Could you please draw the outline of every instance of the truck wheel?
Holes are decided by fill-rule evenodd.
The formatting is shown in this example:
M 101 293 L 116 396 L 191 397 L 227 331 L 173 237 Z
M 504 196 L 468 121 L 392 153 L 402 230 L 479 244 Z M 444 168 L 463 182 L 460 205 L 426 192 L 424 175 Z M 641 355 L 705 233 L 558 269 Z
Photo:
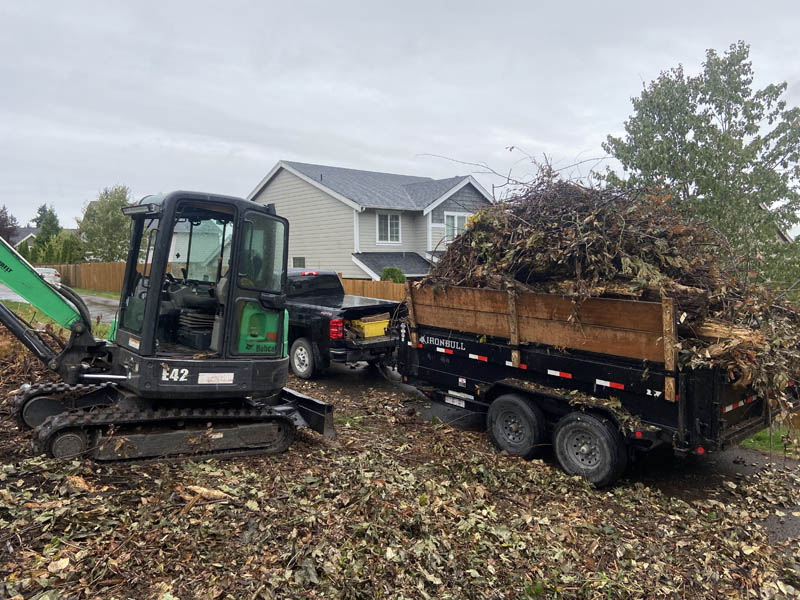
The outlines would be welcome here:
M 292 345 L 290 351 L 290 363 L 292 371 L 296 376 L 305 379 L 311 379 L 315 373 L 314 357 L 311 343 L 305 338 L 298 338 Z
M 571 412 L 563 417 L 556 426 L 553 443 L 556 456 L 563 470 L 570 475 L 580 475 L 598 487 L 606 486 L 614 482 L 624 471 L 627 465 L 627 448 L 617 426 L 608 419 L 582 412 Z
M 508 394 L 497 397 L 490 405 L 487 417 L 487 434 L 494 445 L 512 455 L 527 458 L 533 458 L 538 452 L 545 439 L 545 420 L 541 410 L 535 404 L 524 397 L 516 394 Z

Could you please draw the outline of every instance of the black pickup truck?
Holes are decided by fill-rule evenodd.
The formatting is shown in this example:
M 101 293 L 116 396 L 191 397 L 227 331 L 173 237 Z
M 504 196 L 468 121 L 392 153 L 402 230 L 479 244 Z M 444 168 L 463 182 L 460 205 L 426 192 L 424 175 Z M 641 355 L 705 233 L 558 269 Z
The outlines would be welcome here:
M 289 316 L 290 365 L 294 374 L 307 380 L 329 367 L 331 362 L 350 363 L 361 361 L 378 363 L 387 358 L 395 351 L 396 338 L 386 332 L 388 322 L 396 313 L 399 303 L 393 301 L 346 295 L 337 272 L 302 269 L 288 269 L 287 309 Z

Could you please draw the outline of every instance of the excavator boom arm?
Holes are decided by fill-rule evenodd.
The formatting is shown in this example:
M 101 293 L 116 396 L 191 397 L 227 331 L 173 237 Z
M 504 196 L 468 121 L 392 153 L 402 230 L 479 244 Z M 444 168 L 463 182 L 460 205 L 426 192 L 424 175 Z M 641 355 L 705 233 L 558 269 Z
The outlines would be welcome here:
M 6 241 L 0 237 L 0 282 L 15 292 L 34 307 L 68 330 L 72 330 L 77 323 L 85 323 L 83 330 L 89 331 L 88 314 L 83 307 L 83 303 L 77 295 L 70 291 L 75 298 L 65 297 L 44 281 L 31 265 Z M 54 348 L 22 318 L 5 305 L 0 304 L 0 321 L 34 354 L 44 363 L 48 364 L 60 354 L 62 348 Z
M 9 244 L 4 239 L 0 238 L 0 282 L 17 293 L 34 307 L 41 311 L 67 330 L 71 329 L 73 323 L 81 320 L 81 314 L 52 287 L 44 281 L 30 264 Z

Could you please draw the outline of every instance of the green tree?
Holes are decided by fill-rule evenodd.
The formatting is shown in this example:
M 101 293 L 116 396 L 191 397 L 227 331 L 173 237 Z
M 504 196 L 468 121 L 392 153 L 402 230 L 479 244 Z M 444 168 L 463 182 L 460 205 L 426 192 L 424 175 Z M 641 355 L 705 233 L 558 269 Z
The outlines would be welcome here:
M 47 253 L 46 249 L 51 239 L 59 235 L 62 230 L 57 216 L 53 207 L 47 207 L 44 205 L 38 209 L 37 216 L 33 220 L 39 228 L 33 244 L 31 256 L 35 262 L 48 262 L 46 257 Z
M 18 227 L 18 220 L 12 215 L 10 213 L 4 204 L 0 210 L 0 237 L 9 242 L 16 232 Z
M 84 210 L 82 219 L 78 221 L 80 234 L 85 243 L 85 253 L 94 260 L 108 262 L 120 261 L 126 259 L 129 246 L 130 234 L 130 220 L 122 214 L 121 210 L 130 203 L 130 191 L 128 187 L 123 185 L 117 185 L 103 190 L 95 201 L 88 203 Z
M 19 245 L 18 251 L 21 256 L 30 262 L 32 262 L 28 243 L 26 241 Z
M 53 211 L 52 207 L 49 207 L 45 204 L 43 204 L 38 207 L 36 215 L 31 220 L 36 227 L 40 227 L 47 213 Z
M 44 257 L 40 262 L 53 263 L 60 263 L 65 264 L 81 262 L 85 259 L 84 245 L 74 233 L 67 231 L 61 231 L 58 235 L 50 239 L 44 249 Z
M 702 72 L 695 76 L 688 76 L 681 66 L 662 73 L 632 100 L 634 113 L 625 123 L 625 137 L 608 136 L 604 149 L 622 164 L 629 185 L 665 188 L 685 213 L 709 222 L 726 235 L 735 251 L 749 260 L 741 266 L 743 271 L 760 271 L 760 276 L 777 282 L 796 279 L 800 273 L 800 250 L 797 243 L 785 243 L 782 234 L 798 223 L 800 160 L 800 108 L 787 106 L 783 97 L 787 83 L 768 85 L 760 90 L 753 87 L 754 74 L 747 43 L 733 44 L 721 57 L 714 49 L 707 50 Z M 611 171 L 608 178 L 613 183 L 621 183 L 621 178 Z

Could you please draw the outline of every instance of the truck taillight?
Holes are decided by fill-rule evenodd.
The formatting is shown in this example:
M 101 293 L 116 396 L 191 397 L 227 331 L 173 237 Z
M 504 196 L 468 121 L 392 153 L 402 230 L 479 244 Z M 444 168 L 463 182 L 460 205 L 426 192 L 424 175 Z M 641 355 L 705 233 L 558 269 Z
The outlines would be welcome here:
M 344 335 L 343 328 L 343 319 L 331 319 L 330 322 L 330 339 L 342 339 Z
M 301 275 L 304 276 L 314 276 L 318 275 L 318 272 L 316 271 L 303 271 Z
M 60 278 L 61 276 L 59 272 L 57 272 L 55 273 L 55 277 L 56 277 Z

